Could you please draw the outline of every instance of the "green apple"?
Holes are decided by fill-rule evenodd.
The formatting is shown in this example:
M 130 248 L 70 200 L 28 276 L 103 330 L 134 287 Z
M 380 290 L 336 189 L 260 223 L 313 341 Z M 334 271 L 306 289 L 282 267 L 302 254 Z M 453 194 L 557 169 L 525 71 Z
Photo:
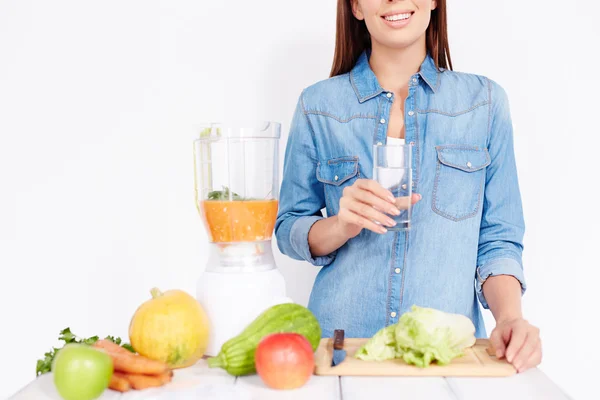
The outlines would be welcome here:
M 100 397 L 108 386 L 113 373 L 113 363 L 111 357 L 103 351 L 94 348 L 88 345 L 71 343 L 66 345 L 59 351 L 54 360 L 52 366 L 52 372 L 54 376 L 54 383 L 58 392 L 63 399 L 68 400 L 92 400 Z

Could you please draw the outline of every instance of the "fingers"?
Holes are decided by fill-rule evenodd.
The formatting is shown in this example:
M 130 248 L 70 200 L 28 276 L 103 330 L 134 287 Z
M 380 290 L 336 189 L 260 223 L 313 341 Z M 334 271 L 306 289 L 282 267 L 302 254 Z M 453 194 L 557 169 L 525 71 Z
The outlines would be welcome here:
M 399 215 L 400 213 L 396 207 L 391 202 L 380 197 L 370 191 L 364 190 L 358 190 L 352 189 L 349 187 L 344 190 L 344 194 L 362 203 L 370 205 L 377 209 L 392 215 Z
M 398 215 L 397 209 L 402 210 L 408 209 L 411 204 L 415 204 L 421 200 L 422 196 L 419 194 L 413 193 L 410 199 L 406 196 L 396 198 L 390 191 L 385 189 L 378 182 L 371 180 L 363 179 L 361 180 L 357 180 L 355 185 L 348 187 L 344 194 L 351 195 L 361 201 L 370 204 L 383 211 L 389 214 Z M 395 207 L 389 207 L 390 204 L 394 205 Z
M 410 200 L 408 196 L 403 197 L 399 197 L 395 199 L 395 204 L 396 208 L 400 210 L 404 210 L 408 209 L 410 205 L 413 205 L 417 203 L 422 198 L 420 194 L 413 194 L 410 198 Z
M 388 190 L 382 187 L 377 181 L 366 179 L 361 179 L 356 181 L 355 186 L 360 189 L 368 191 L 392 204 L 395 202 L 395 198 L 393 194 Z
M 387 232 L 387 229 L 385 227 L 378 225 L 371 220 L 366 218 L 351 211 L 347 208 L 341 208 L 338 214 L 338 218 L 346 223 L 352 224 L 360 227 L 368 229 L 374 232 L 383 234 Z
M 395 198 L 392 193 L 381 186 L 377 181 L 366 179 L 359 179 L 351 186 L 346 187 L 340 200 L 340 210 L 338 214 L 338 218 L 345 223 L 359 226 L 370 230 L 377 233 L 387 233 L 385 226 L 392 227 L 397 223 L 387 215 L 395 216 L 400 215 L 400 210 L 408 209 L 411 203 L 414 204 L 421 200 L 420 194 L 413 194 L 411 198 L 405 197 Z
M 518 325 L 513 327 L 510 340 L 506 350 L 506 358 L 508 362 L 512 363 L 516 355 L 523 346 L 527 338 L 527 330 L 523 325 Z
M 534 336 L 532 333 L 529 333 L 526 341 L 523 346 L 517 354 L 514 359 L 512 363 L 516 370 L 520 372 L 532 366 L 527 364 L 535 353 L 539 351 L 540 347 L 540 342 L 539 337 Z
M 504 357 L 506 349 L 505 343 L 503 339 L 503 334 L 502 329 L 510 329 L 507 327 L 501 327 L 492 331 L 490 338 L 490 342 L 494 348 L 496 353 L 496 358 L 500 359 Z
M 524 365 L 517 369 L 520 374 L 528 369 L 536 367 L 540 364 L 542 360 L 542 357 L 541 340 L 536 349 L 529 357 Z
M 512 363 L 518 371 L 532 367 L 528 363 L 530 359 L 534 358 L 535 353 L 538 352 L 541 354 L 541 340 L 539 336 L 539 329 L 535 327 L 531 326 L 527 330 L 527 337 L 523 345 L 516 354 Z
M 498 358 L 504 357 L 519 373 L 536 366 L 541 362 L 541 341 L 538 328 L 530 324 L 525 320 L 522 318 L 499 324 L 490 336 L 490 342 L 494 347 Z
M 342 198 L 340 201 L 340 206 L 345 209 L 351 211 L 351 212 L 369 220 L 378 222 L 383 225 L 390 227 L 395 226 L 395 221 L 389 217 L 373 208 L 373 206 L 367 203 L 361 202 L 355 199 L 351 198 Z

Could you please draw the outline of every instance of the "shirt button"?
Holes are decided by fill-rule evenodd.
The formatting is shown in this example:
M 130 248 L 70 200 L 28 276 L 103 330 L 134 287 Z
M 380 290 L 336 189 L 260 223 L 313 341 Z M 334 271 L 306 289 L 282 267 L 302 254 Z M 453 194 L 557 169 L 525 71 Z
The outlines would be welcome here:
M 402 184 L 402 186 L 401 186 L 403 190 L 406 190 L 407 188 L 407 184 Z
M 467 162 L 467 164 L 466 164 L 468 168 L 471 168 L 472 167 L 472 163 L 471 162 Z
M 340 178 L 336 175 L 335 177 L 334 177 L 335 182 L 336 181 Z
M 417 83 L 417 78 L 413 78 L 412 81 L 413 83 Z
M 408 114 L 409 116 L 413 116 L 414 114 L 414 110 L 413 112 L 412 110 L 408 112 Z
M 380 146 L 382 145 L 382 142 L 378 142 L 377 145 Z
M 381 124 L 385 124 L 386 120 L 382 118 L 380 121 Z
M 396 274 L 399 274 L 400 272 L 400 268 L 396 268 L 395 271 Z
M 388 98 L 391 98 L 392 97 L 392 93 L 388 92 L 387 95 Z
M 391 312 L 390 316 L 393 318 L 396 317 L 397 313 L 396 315 L 396 312 Z

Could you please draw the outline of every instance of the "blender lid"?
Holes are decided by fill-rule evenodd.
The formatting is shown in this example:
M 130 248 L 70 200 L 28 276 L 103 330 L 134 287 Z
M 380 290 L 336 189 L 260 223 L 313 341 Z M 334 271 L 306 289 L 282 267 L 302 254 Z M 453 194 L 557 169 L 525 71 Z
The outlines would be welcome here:
M 228 138 L 253 138 L 276 139 L 280 139 L 281 123 L 272 121 L 232 121 L 208 123 L 201 126 L 198 140 L 207 140 L 211 141 Z

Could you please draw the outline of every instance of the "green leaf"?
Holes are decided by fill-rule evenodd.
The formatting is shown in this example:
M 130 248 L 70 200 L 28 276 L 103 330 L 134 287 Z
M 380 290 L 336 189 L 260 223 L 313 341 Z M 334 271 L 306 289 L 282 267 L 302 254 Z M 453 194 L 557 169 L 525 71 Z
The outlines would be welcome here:
M 65 343 L 71 343 L 76 342 L 76 337 L 71 331 L 69 327 L 67 327 L 60 332 L 59 340 L 65 341 Z
M 381 329 L 364 345 L 354 354 L 356 358 L 367 361 L 382 361 L 396 358 L 396 346 L 395 331 L 396 325 L 394 324 Z
M 110 335 L 105 337 L 106 340 L 110 340 L 112 342 L 118 345 L 120 345 L 122 341 L 120 337 L 115 338 L 114 336 L 110 336 Z
M 222 191 L 213 191 L 208 194 L 208 199 L 211 200 L 229 200 L 230 198 L 230 190 L 229 188 L 224 186 Z M 242 197 L 238 194 L 234 192 L 231 192 L 231 196 L 232 200 L 242 200 Z
M 97 336 L 92 336 L 94 337 L 87 338 L 82 340 L 81 343 L 89 345 L 92 345 L 99 340 L 99 337 Z
M 126 343 L 125 343 L 121 346 L 124 348 L 128 350 L 133 353 L 137 353 L 136 352 L 133 347 L 130 344 Z

